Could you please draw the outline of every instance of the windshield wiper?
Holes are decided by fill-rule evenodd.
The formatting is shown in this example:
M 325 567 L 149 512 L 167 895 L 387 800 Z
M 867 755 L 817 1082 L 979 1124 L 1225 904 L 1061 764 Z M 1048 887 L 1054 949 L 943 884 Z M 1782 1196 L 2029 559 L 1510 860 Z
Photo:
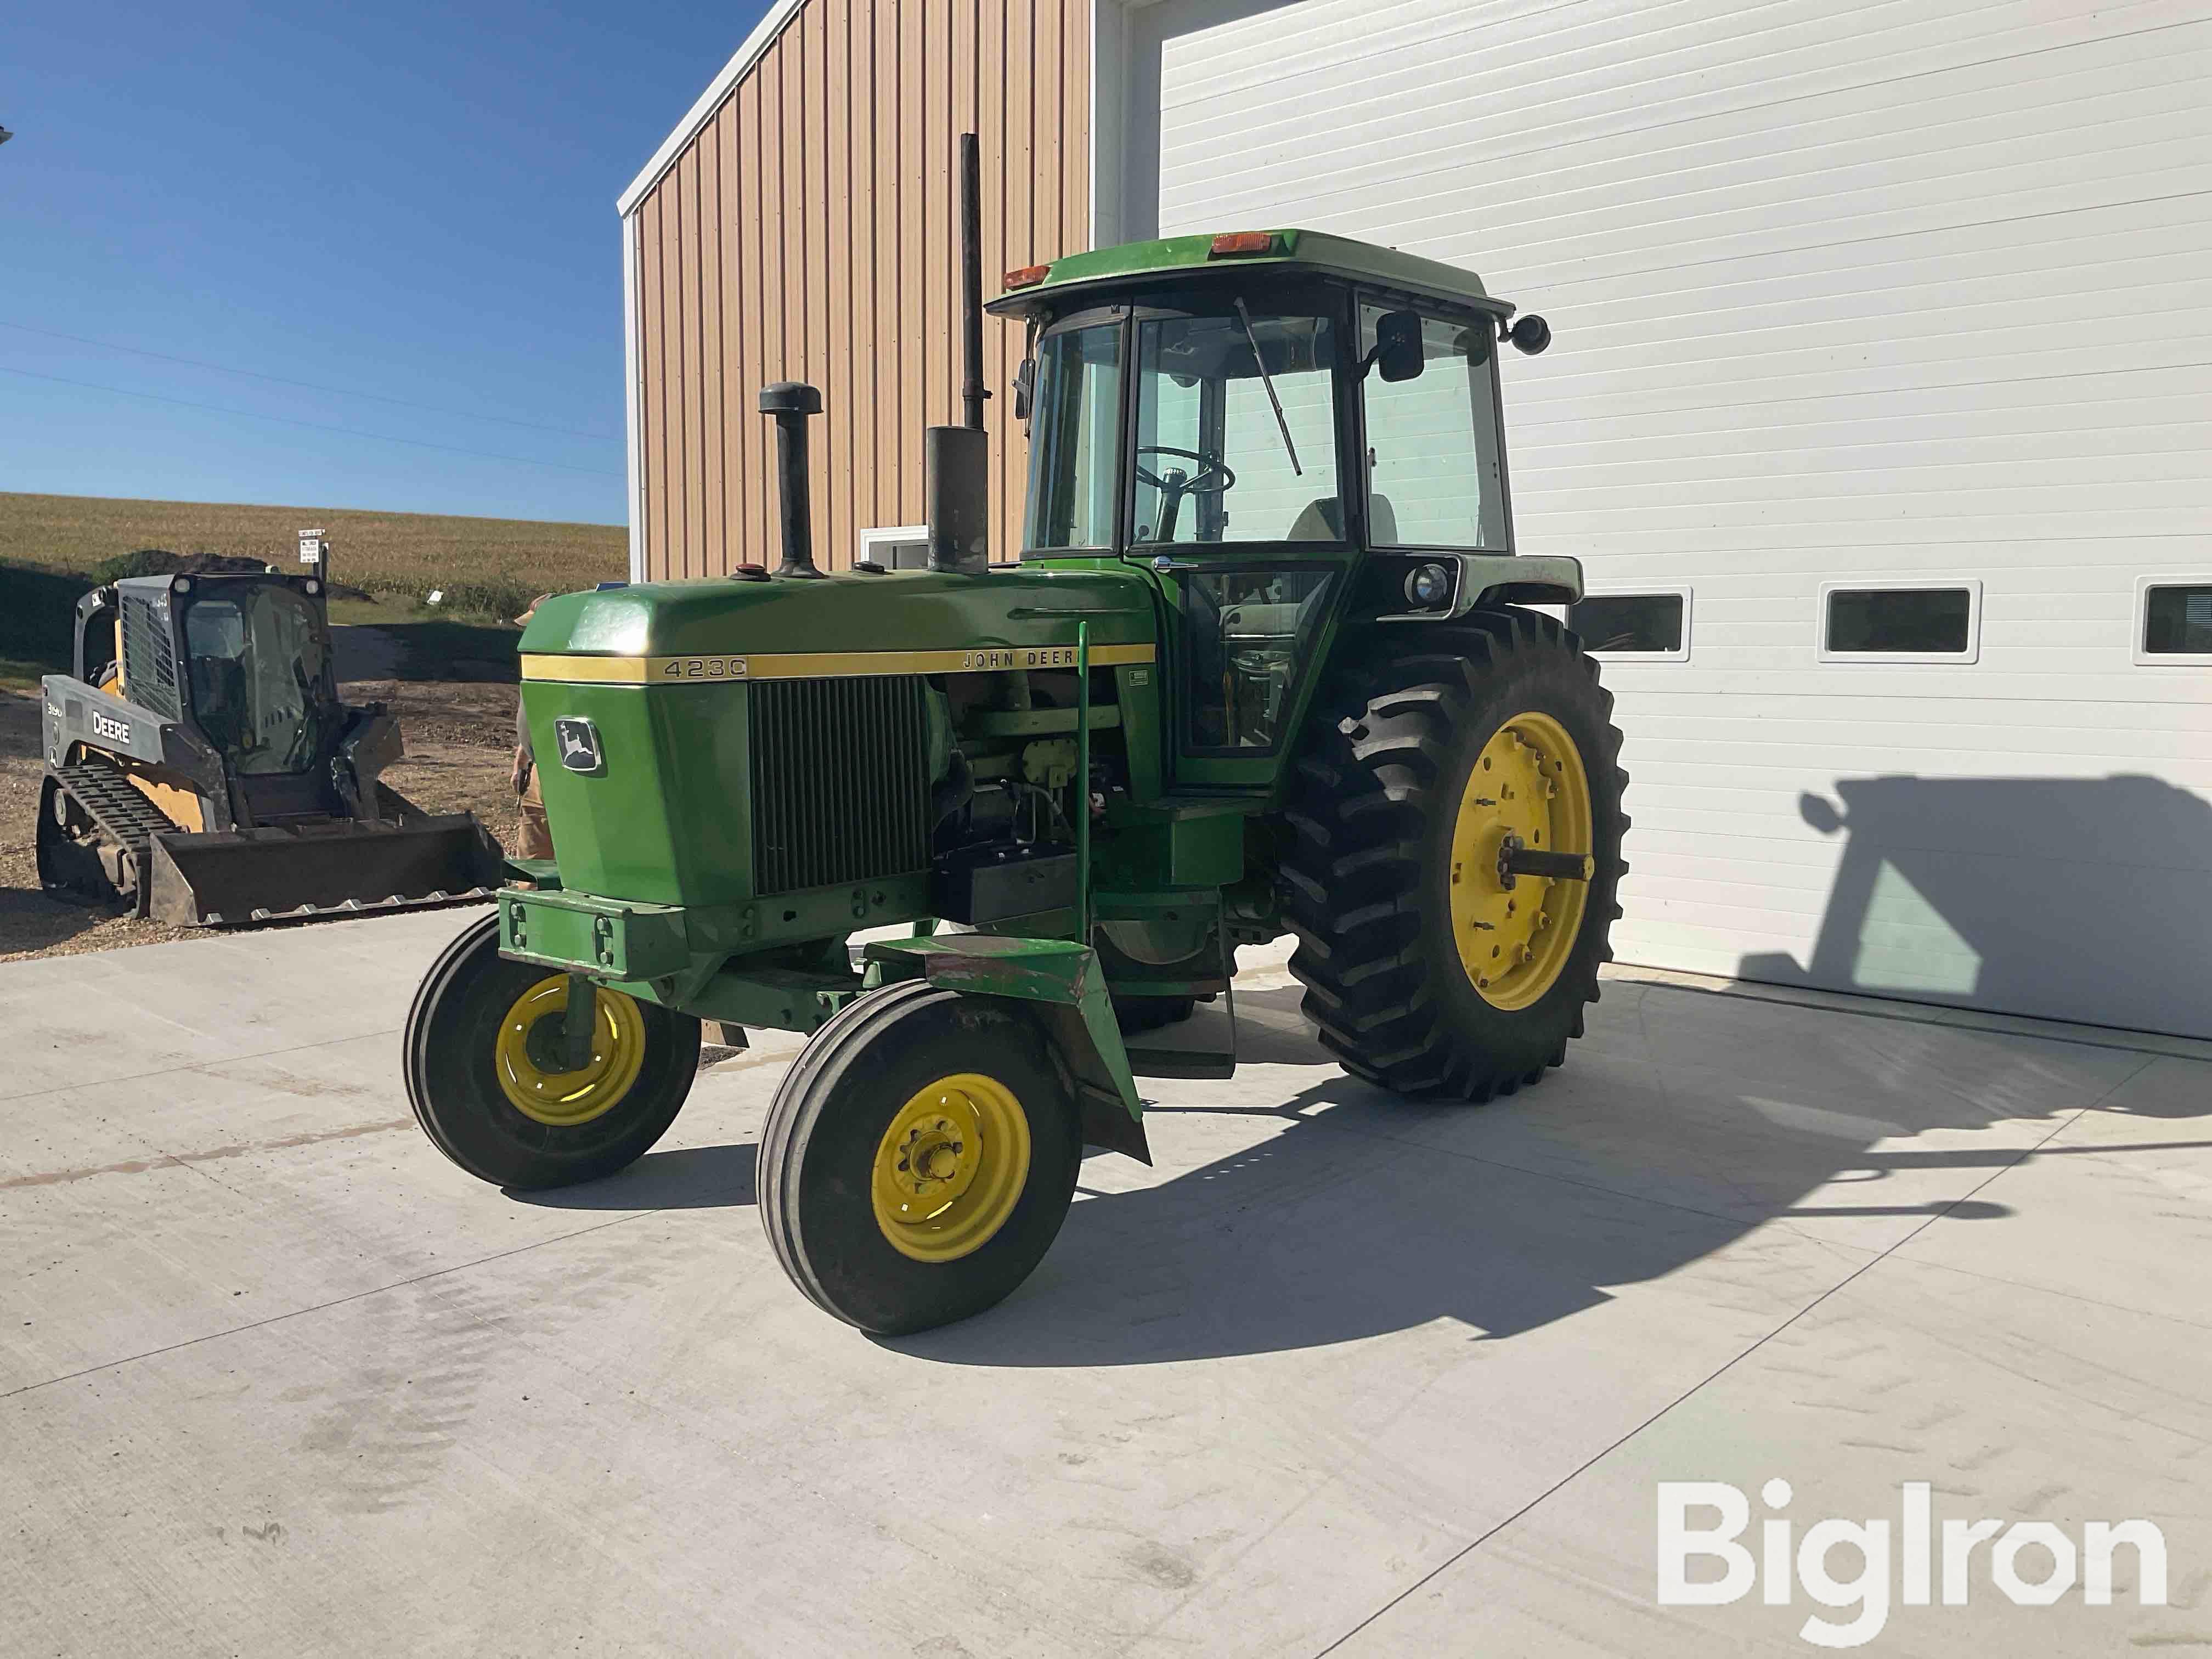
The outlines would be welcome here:
M 1240 295 L 1234 298 L 1233 302 L 1255 355 L 1255 363 L 1274 415 L 1295 476 L 1302 477 L 1302 470 L 1284 411 L 1269 375 L 1244 301 Z

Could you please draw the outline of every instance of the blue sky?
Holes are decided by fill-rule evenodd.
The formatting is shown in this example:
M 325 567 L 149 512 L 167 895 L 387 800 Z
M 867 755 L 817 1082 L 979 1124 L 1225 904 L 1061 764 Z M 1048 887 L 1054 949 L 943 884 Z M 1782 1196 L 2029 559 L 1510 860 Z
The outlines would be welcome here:
M 0 123 L 17 136 L 0 149 L 0 490 L 345 507 L 612 522 L 624 520 L 619 231 L 614 199 L 744 38 L 763 9 L 760 0 L 591 6 L 570 3 L 117 4 L 11 5 L 0 31 Z

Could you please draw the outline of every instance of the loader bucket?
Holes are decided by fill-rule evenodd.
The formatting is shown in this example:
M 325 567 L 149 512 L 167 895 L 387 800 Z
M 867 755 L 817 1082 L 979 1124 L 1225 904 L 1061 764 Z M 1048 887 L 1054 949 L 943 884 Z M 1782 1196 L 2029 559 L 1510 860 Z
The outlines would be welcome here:
M 367 912 L 489 896 L 502 878 L 499 845 L 472 815 L 465 813 L 390 822 L 337 820 L 297 828 L 270 828 L 217 833 L 166 832 L 152 836 L 149 915 L 172 926 L 234 926 L 318 914 Z

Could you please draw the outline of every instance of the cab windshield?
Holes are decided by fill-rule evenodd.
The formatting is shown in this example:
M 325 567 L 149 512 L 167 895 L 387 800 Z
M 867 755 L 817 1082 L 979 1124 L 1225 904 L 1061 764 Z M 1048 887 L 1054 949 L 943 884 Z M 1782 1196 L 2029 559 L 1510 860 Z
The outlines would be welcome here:
M 1341 541 L 1334 405 L 1334 331 L 1327 317 L 1262 313 L 1234 304 L 1227 314 L 1144 320 L 1138 325 L 1137 439 L 1131 482 L 1131 539 L 1139 546 Z
M 1120 319 L 1066 325 L 1038 341 L 1036 408 L 1032 433 L 1027 546 L 1033 550 L 1105 550 L 1115 545 L 1118 520 L 1133 547 L 1342 542 L 1334 395 L 1338 330 L 1328 316 L 1253 308 L 1234 299 L 1207 313 L 1139 319 L 1133 328 L 1135 449 L 1126 477 L 1119 465 L 1126 333 Z
M 202 731 L 245 775 L 295 773 L 307 768 L 319 750 L 323 724 L 330 714 L 328 665 L 312 602 L 288 586 L 240 585 L 234 589 L 196 599 L 185 612 L 185 629 L 193 715 Z

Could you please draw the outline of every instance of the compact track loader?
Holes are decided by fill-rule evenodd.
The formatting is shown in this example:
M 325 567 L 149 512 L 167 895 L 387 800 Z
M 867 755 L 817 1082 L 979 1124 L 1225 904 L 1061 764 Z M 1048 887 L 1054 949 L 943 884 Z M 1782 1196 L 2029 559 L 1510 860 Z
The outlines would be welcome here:
M 930 568 L 819 571 L 810 550 L 805 427 L 819 394 L 789 383 L 763 391 L 783 465 L 783 558 L 719 578 L 568 595 L 542 605 L 523 637 L 524 696 L 556 859 L 517 868 L 497 914 L 455 939 L 418 992 L 404 1040 L 410 1097 L 428 1137 L 465 1170 L 512 1188 L 583 1182 L 623 1168 L 663 1134 L 691 1086 L 703 1018 L 811 1033 L 780 1088 L 758 1150 L 758 1206 L 777 1258 L 805 1295 L 866 1331 L 906 1333 L 971 1316 L 1005 1297 L 1043 1257 L 1066 1213 L 1085 1143 L 1149 1159 L 1138 1076 L 1227 1077 L 1235 1066 L 1234 948 L 1289 933 L 1318 1038 L 1356 1076 L 1408 1097 L 1479 1103 L 1537 1082 L 1582 1032 L 1617 909 L 1626 777 L 1597 666 L 1550 612 L 1582 595 L 1576 562 L 1520 553 L 1512 537 L 1498 368 L 1501 344 L 1540 352 L 1551 337 L 1459 268 L 1308 230 L 1185 235 L 1081 253 L 1012 273 L 991 310 L 1026 331 L 1014 410 L 1029 428 L 1029 499 L 1018 565 L 988 563 L 979 305 L 969 305 L 965 424 L 927 433 Z M 1229 1044 L 1204 1051 L 1125 1037 L 1218 998 Z M 962 240 L 971 295 L 977 286 L 971 143 Z M 911 936 L 848 939 L 908 923 Z
M 502 876 L 499 845 L 471 814 L 428 816 L 378 780 L 403 751 L 397 721 L 382 706 L 342 704 L 333 677 L 325 578 L 267 574 L 173 574 L 125 579 L 90 591 L 77 605 L 71 674 L 43 678 L 45 763 L 35 850 L 41 885 L 58 896 L 119 905 L 175 926 L 237 925 L 298 915 L 441 902 L 489 893 Z

